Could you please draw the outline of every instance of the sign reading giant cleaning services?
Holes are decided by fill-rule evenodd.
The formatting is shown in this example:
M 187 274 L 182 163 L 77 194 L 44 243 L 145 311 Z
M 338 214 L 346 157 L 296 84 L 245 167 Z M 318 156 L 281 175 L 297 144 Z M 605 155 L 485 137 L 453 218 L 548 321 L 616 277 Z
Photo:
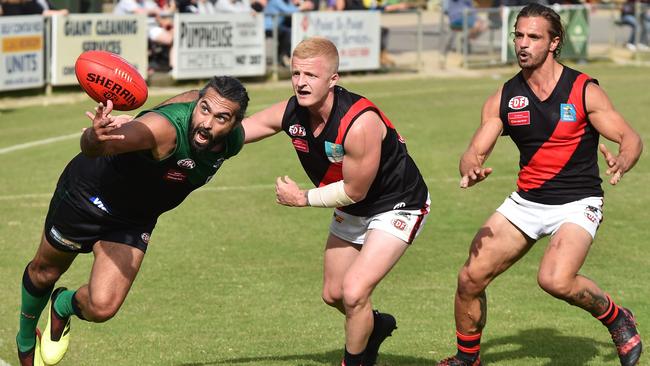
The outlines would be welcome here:
M 176 79 L 208 78 L 215 75 L 254 76 L 264 75 L 266 66 L 265 57 L 265 38 L 263 20 L 263 16 L 245 13 L 235 14 L 214 14 L 208 15 L 186 14 L 176 14 L 174 20 L 174 43 L 175 47 L 174 64 L 171 75 Z
M 43 38 L 44 23 L 42 15 L 35 16 L 8 16 L 0 17 L 0 91 L 40 87 L 44 85 L 43 47 L 44 43 Z
M 343 11 L 341 12 L 301 12 L 292 14 L 292 49 L 294 49 L 300 41 L 313 36 L 321 36 L 329 39 L 337 46 L 339 53 L 339 70 L 344 71 L 379 69 L 380 39 L 380 13 L 376 11 Z
M 147 21 L 145 15 L 112 15 L 108 16 L 103 14 L 72 14 L 74 15 L 52 17 L 52 42 L 51 85 L 69 85 L 77 83 L 74 67 L 77 58 L 83 51 L 98 50 L 108 51 L 120 55 L 132 64 L 142 74 L 146 78 L 148 65 L 147 52 Z

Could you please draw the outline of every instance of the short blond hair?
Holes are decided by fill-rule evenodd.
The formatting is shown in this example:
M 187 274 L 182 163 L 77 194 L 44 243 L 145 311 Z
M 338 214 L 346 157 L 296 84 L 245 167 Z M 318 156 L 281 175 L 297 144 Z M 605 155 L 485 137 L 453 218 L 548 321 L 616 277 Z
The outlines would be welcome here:
M 308 38 L 300 42 L 294 50 L 292 56 L 298 58 L 303 59 L 319 57 L 325 57 L 331 64 L 333 73 L 337 73 L 339 65 L 339 55 L 336 46 L 327 38 L 317 36 L 315 37 Z

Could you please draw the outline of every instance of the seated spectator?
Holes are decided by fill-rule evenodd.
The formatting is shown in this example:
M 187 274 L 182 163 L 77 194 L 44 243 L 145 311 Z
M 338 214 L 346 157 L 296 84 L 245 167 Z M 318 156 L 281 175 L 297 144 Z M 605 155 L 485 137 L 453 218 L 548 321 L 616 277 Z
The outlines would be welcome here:
M 314 10 L 314 3 L 310 0 L 304 0 L 300 2 L 300 0 L 268 0 L 264 8 L 265 20 L 265 32 L 267 37 L 271 37 L 274 26 L 274 18 L 279 15 L 291 14 L 300 11 Z M 280 16 L 278 20 L 277 28 L 278 34 L 277 61 L 282 67 L 290 67 L 291 45 L 291 16 Z
M 46 16 L 61 15 L 66 15 L 69 13 L 67 9 L 62 9 L 58 10 L 54 8 L 49 0 L 0 0 L 0 15 L 8 16 L 17 15 L 33 15 L 38 14 Z
M 221 13 L 249 13 L 253 12 L 250 1 L 248 0 L 217 0 L 215 6 L 216 10 Z
M 627 48 L 633 51 L 640 50 L 649 50 L 648 43 L 647 31 L 650 26 L 650 17 L 647 13 L 647 9 L 642 6 L 640 15 L 641 21 L 641 25 L 639 26 L 635 11 L 635 0 L 628 0 L 622 5 L 620 23 L 631 27 L 630 35 L 626 45 Z M 638 40 L 639 42 L 637 45 L 637 32 L 640 32 Z
M 164 69 L 167 67 L 174 67 L 171 63 L 173 50 L 172 46 L 173 40 L 172 21 L 171 23 L 170 13 L 163 11 L 159 5 L 152 0 L 119 0 L 112 12 L 117 15 L 136 14 L 146 14 L 148 17 L 148 38 L 150 42 L 150 58 L 157 56 L 155 52 L 165 52 L 164 58 L 170 65 L 156 65 L 160 63 L 155 60 L 150 62 L 150 66 L 155 69 Z M 161 46 L 165 51 L 157 51 L 156 46 Z
M 455 31 L 462 30 L 464 21 L 463 16 L 465 9 L 468 9 L 468 17 L 467 22 L 468 32 L 468 36 L 471 40 L 476 38 L 487 29 L 487 24 L 483 19 L 477 16 L 472 0 L 446 0 L 444 6 L 444 10 L 448 17 L 449 18 L 450 28 Z

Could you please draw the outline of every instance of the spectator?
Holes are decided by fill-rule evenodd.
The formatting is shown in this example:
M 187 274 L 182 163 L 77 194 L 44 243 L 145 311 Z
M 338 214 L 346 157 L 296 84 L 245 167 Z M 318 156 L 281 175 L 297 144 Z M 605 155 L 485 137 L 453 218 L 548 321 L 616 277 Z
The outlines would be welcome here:
M 635 10 L 635 0 L 628 0 L 622 5 L 621 12 L 621 18 L 620 20 L 621 24 L 627 25 L 631 27 L 630 35 L 626 47 L 632 51 L 641 50 L 645 51 L 649 49 L 648 44 L 647 30 L 650 25 L 650 19 L 644 6 L 641 9 L 641 13 L 640 17 L 641 21 L 641 27 L 638 26 L 638 19 Z M 638 40 L 639 42 L 637 45 L 637 32 L 640 32 Z
M 119 0 L 112 12 L 117 15 L 136 14 L 146 14 L 148 17 L 148 32 L 150 60 L 150 67 L 153 69 L 163 69 L 173 67 L 171 55 L 173 51 L 172 45 L 173 39 L 172 23 L 169 17 L 170 13 L 163 10 L 154 0 Z M 175 5 L 170 9 L 175 10 Z
M 446 0 L 444 7 L 445 11 L 448 16 L 451 29 L 456 31 L 463 30 L 464 22 L 463 15 L 466 9 L 468 9 L 468 13 L 467 26 L 469 39 L 474 39 L 476 38 L 487 29 L 487 24 L 483 19 L 477 16 L 472 0 Z
M 284 67 L 289 67 L 290 63 L 291 47 L 291 18 L 288 16 L 280 16 L 294 13 L 300 11 L 314 10 L 314 3 L 310 0 L 269 0 L 264 8 L 265 20 L 265 33 L 267 37 L 271 37 L 273 33 L 274 23 L 274 18 L 279 16 L 278 20 L 277 29 L 278 33 L 277 58 L 278 63 Z
M 60 15 L 66 15 L 69 13 L 67 9 L 62 9 L 58 10 L 53 7 L 49 0 L 0 0 L 0 15 L 6 16 L 17 15 L 27 15 L 40 14 L 45 16 Z
M 221 13 L 249 13 L 253 12 L 250 1 L 248 0 L 217 0 L 215 6 L 216 10 Z

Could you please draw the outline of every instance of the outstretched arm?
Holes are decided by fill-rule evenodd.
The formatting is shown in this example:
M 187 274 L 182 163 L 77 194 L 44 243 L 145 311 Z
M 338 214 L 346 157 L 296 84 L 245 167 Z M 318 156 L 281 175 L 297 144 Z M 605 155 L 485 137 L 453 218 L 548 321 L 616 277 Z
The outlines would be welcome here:
M 245 143 L 255 142 L 278 133 L 282 128 L 282 119 L 287 105 L 287 101 L 283 101 L 256 113 L 251 116 L 244 119 L 242 123 L 245 134 Z
M 461 157 L 459 165 L 459 171 L 461 176 L 460 185 L 461 188 L 468 188 L 485 179 L 492 172 L 492 168 L 485 168 L 483 165 L 487 159 L 503 129 L 503 124 L 499 115 L 499 107 L 501 95 L 501 87 L 497 92 L 489 97 L 483 106 L 481 120 L 481 124 L 475 133 L 468 147 Z
M 608 166 L 606 173 L 610 178 L 610 184 L 615 185 L 620 181 L 624 174 L 632 168 L 638 160 L 643 149 L 643 144 L 639 135 L 614 108 L 610 100 L 602 88 L 594 83 L 589 83 L 586 88 L 585 95 L 586 106 L 589 119 L 598 132 L 609 140 L 619 144 L 619 148 L 618 155 L 614 155 L 608 150 L 604 144 L 600 144 L 599 148 L 603 155 Z
M 176 133 L 174 127 L 163 117 L 156 113 L 148 113 L 135 120 L 125 123 L 114 117 L 110 114 L 114 105 L 109 99 L 105 107 L 101 102 L 95 110 L 95 114 L 86 111 L 86 115 L 92 120 L 92 127 L 84 129 L 80 143 L 82 154 L 92 157 L 111 155 L 140 150 L 150 150 L 155 158 L 162 158 L 169 154 L 174 149 L 176 142 Z

